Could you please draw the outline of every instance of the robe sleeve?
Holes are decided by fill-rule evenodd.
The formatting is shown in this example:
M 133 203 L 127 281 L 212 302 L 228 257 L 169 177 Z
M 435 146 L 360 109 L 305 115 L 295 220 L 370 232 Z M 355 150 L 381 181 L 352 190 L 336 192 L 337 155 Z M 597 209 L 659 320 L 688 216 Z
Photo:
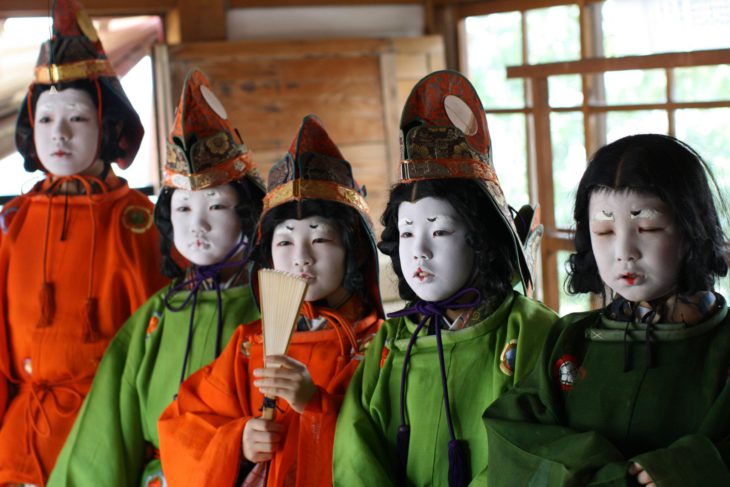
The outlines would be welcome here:
M 48 486 L 138 486 L 145 459 L 146 447 L 142 425 L 140 401 L 135 381 L 143 351 L 137 342 L 144 343 L 145 330 L 154 309 L 154 300 L 152 299 L 131 317 L 111 342 L 98 368 L 91 388 L 60 454 L 49 480 Z
M 6 235 L 9 231 L 11 224 L 21 212 L 23 204 L 26 200 L 23 195 L 5 204 L 0 212 L 0 331 L 0 421 L 4 416 L 10 399 L 11 389 L 11 360 L 8 339 L 9 328 L 7 310 L 8 284 L 8 270 L 9 260 L 12 250 L 11 238 Z
M 387 334 L 387 327 L 382 327 L 370 345 L 362 363 L 356 371 L 348 388 L 337 423 L 334 447 L 333 474 L 334 486 L 397 486 L 396 453 L 384 437 L 384 431 L 377 419 L 371 415 L 369 405 L 372 399 L 380 372 L 380 362 Z
M 244 459 L 242 453 L 242 435 L 246 423 L 253 415 L 249 407 L 247 387 L 247 358 L 239 351 L 246 338 L 243 326 L 239 326 L 225 349 L 214 362 L 191 375 L 181 386 L 177 399 L 170 404 L 161 416 L 158 425 L 162 466 L 168 485 L 172 487 L 185 486 L 233 485 L 238 476 L 240 467 Z

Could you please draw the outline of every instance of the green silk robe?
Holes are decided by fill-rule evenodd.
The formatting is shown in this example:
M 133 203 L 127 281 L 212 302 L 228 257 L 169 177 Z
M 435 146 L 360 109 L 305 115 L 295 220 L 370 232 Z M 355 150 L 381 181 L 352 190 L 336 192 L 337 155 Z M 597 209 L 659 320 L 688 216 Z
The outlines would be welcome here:
M 486 419 L 490 440 L 489 455 L 494 465 L 489 472 L 490 485 L 562 486 L 567 485 L 615 486 L 636 485 L 634 476 L 626 474 L 630 462 L 639 462 L 659 487 L 730 485 L 728 462 L 730 458 L 730 324 L 725 303 L 709 320 L 690 326 L 682 324 L 656 324 L 651 334 L 651 345 L 647 344 L 646 324 L 631 325 L 627 334 L 627 323 L 609 320 L 598 311 L 565 316 L 551 334 L 539 365 L 528 378 L 498 400 L 487 412 Z M 650 353 L 654 358 L 654 366 L 649 366 Z
M 489 317 L 472 316 L 469 327 L 456 331 L 442 331 L 449 394 L 457 439 L 468 441 L 472 480 L 471 485 L 484 485 L 487 465 L 487 434 L 482 417 L 488 406 L 535 365 L 546 336 L 557 316 L 547 307 L 513 292 Z M 400 421 L 399 409 L 401 373 L 406 347 L 416 324 L 405 318 L 395 318 L 385 321 L 351 382 L 337 423 L 334 457 L 334 484 L 342 486 L 384 486 L 397 485 L 400 466 L 396 449 L 396 434 Z M 424 335 L 417 339 L 412 351 L 407 378 L 407 415 L 411 429 L 407 471 L 410 486 L 448 486 L 448 443 L 450 438 L 445 416 L 435 336 Z

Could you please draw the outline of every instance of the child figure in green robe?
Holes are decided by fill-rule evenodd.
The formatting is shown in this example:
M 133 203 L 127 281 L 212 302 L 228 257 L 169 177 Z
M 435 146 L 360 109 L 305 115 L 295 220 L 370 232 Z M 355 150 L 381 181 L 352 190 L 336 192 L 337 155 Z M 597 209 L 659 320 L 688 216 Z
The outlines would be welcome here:
M 684 143 L 666 135 L 646 134 L 624 137 L 598 150 L 580 181 L 575 204 L 575 253 L 570 257 L 568 287 L 574 293 L 611 291 L 604 309 L 565 316 L 548 339 L 541 361 L 531 375 L 487 410 L 490 464 L 489 485 L 532 485 L 537 486 L 592 485 L 608 486 L 649 485 L 656 487 L 730 485 L 730 386 L 730 320 L 725 299 L 712 289 L 717 277 L 726 275 L 728 267 L 723 255 L 723 234 L 708 180 L 709 171 L 699 155 Z
M 337 424 L 334 457 L 334 484 L 344 486 L 455 486 L 484 485 L 487 466 L 487 433 L 481 418 L 489 404 L 531 369 L 555 316 L 551 310 L 511 289 L 515 279 L 529 282 L 530 277 L 521 243 L 491 162 L 491 146 L 483 107 L 472 85 L 457 72 L 434 72 L 418 83 L 407 100 L 401 120 L 402 155 L 400 183 L 393 188 L 382 220 L 385 228 L 378 248 L 391 257 L 401 295 L 410 305 L 384 322 L 351 383 Z
M 197 370 L 213 361 L 225 347 L 238 325 L 258 319 L 259 312 L 249 285 L 247 259 L 257 220 L 262 210 L 263 186 L 248 149 L 229 121 L 225 109 L 210 88 L 210 83 L 199 70 L 191 70 L 185 81 L 173 128 L 169 137 L 164 185 L 155 207 L 155 222 L 162 236 L 163 271 L 175 281 L 154 295 L 133 314 L 113 339 L 99 366 L 97 375 L 50 477 L 49 486 L 162 487 L 166 484 L 160 461 L 157 421 L 164 408 L 175 399 L 182 381 Z

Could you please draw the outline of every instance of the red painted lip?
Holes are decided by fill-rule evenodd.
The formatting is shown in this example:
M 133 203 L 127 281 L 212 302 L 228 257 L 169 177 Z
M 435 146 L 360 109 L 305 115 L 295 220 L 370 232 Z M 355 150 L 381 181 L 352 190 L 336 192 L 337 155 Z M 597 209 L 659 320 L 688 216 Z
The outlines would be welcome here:
M 70 155 L 70 153 L 65 151 L 59 150 L 57 151 L 52 153 L 52 156 L 61 157 L 65 156 Z
M 619 277 L 629 285 L 634 285 L 639 278 L 643 276 L 640 275 L 635 273 L 627 273 L 622 275 Z
M 314 278 L 313 274 L 305 273 L 304 272 L 299 274 L 299 277 L 306 280 L 313 280 Z
M 423 281 L 431 277 L 433 277 L 433 274 L 429 272 L 424 270 L 420 267 L 419 266 L 415 272 L 414 271 L 413 277 L 421 281 Z

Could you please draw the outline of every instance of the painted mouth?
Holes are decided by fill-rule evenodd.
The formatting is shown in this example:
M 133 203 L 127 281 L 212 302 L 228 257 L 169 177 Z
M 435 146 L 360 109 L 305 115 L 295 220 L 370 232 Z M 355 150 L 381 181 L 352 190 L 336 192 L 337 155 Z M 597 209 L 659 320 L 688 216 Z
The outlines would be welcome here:
M 51 155 L 55 157 L 63 157 L 71 155 L 69 154 L 71 153 L 66 151 L 60 150 L 54 151 Z
M 308 281 L 311 281 L 315 279 L 315 276 L 309 273 L 301 272 L 303 273 L 299 273 L 298 276 L 299 277 Z
M 414 279 L 415 278 L 422 282 L 423 282 L 433 277 L 435 275 L 423 269 L 419 266 L 413 275 Z
M 208 241 L 200 239 L 196 239 L 194 242 L 190 243 L 190 245 L 189 246 L 197 250 L 206 249 L 210 247 L 210 243 Z
M 643 275 L 634 273 L 625 273 L 620 276 L 620 279 L 626 282 L 626 284 L 630 285 L 631 286 L 635 285 L 639 280 L 643 278 Z

